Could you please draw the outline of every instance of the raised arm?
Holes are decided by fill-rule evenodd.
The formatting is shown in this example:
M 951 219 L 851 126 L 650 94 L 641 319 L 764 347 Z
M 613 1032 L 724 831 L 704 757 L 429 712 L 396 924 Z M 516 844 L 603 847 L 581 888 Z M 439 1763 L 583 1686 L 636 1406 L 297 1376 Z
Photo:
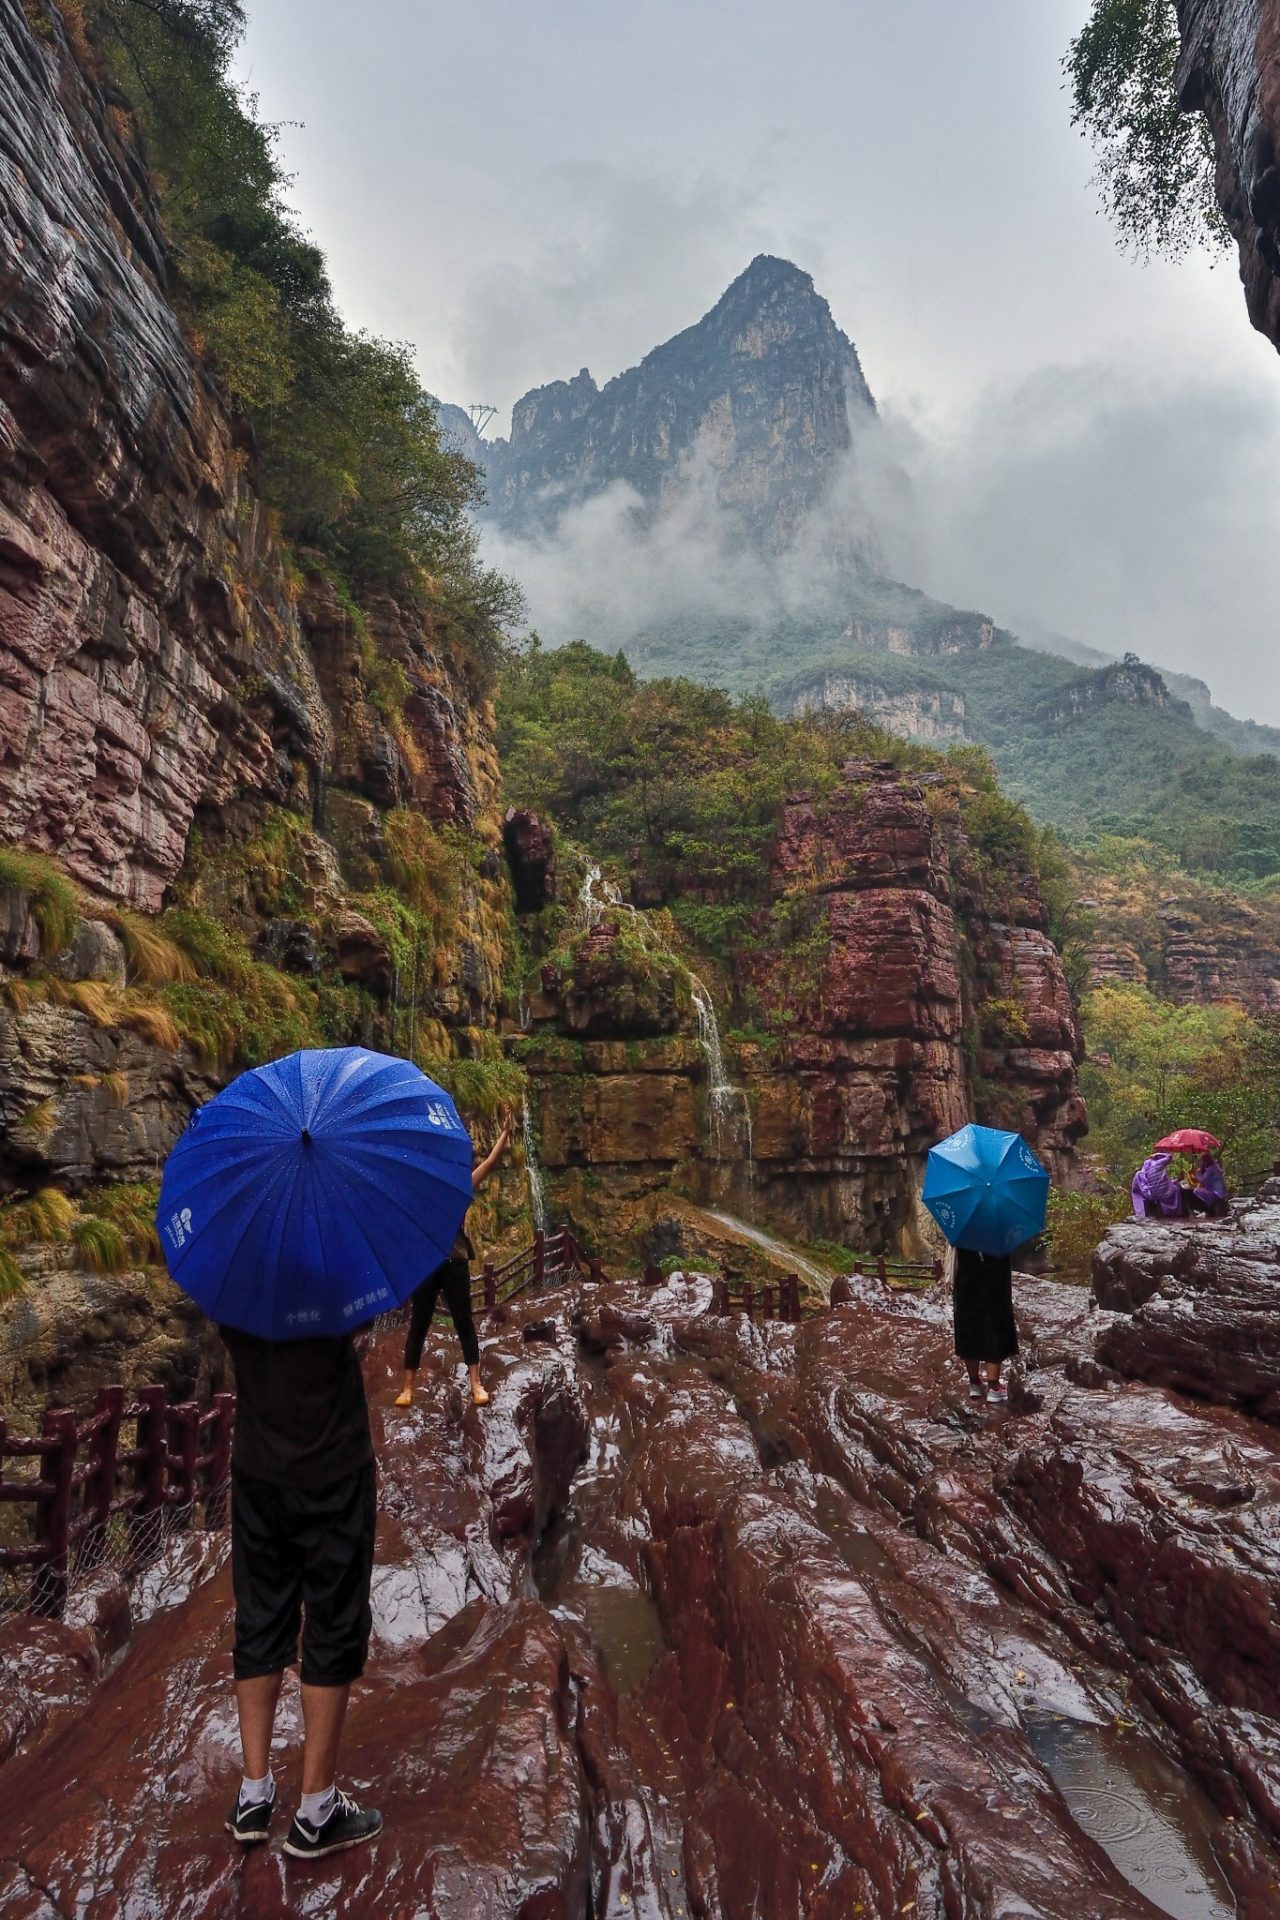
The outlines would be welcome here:
M 487 1156 L 473 1169 L 472 1182 L 474 1191 L 488 1178 L 504 1152 L 511 1133 L 511 1118 L 509 1112 L 504 1111 L 501 1128 L 494 1144 Z

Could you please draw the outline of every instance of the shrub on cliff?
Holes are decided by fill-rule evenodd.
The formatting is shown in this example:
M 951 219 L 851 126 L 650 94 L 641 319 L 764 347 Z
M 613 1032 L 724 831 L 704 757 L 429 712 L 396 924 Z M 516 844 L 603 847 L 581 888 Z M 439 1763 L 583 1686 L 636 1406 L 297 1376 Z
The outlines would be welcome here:
M 262 490 L 281 513 L 285 535 L 327 555 L 350 582 L 413 589 L 430 603 L 437 625 L 488 670 L 505 648 L 504 631 L 520 609 L 513 583 L 480 565 L 468 513 L 481 496 L 476 467 L 440 438 L 435 405 L 415 377 L 410 348 L 347 329 L 335 306 L 323 255 L 300 231 L 285 199 L 288 182 L 277 152 L 277 129 L 258 120 L 255 99 L 236 86 L 231 64 L 245 24 L 239 0 L 82 0 L 77 8 L 112 81 L 129 98 L 150 164 L 176 269 L 175 299 L 196 347 L 204 354 L 232 405 L 250 416 L 260 452 Z

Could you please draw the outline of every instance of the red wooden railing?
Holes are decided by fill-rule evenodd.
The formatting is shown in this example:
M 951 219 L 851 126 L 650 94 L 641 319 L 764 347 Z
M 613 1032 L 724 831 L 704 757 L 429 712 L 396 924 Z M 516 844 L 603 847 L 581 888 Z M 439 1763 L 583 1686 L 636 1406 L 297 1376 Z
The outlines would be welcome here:
M 26 1604 L 34 1611 L 60 1617 L 65 1607 L 71 1568 L 87 1569 L 111 1558 L 130 1568 L 153 1557 L 167 1526 L 188 1524 L 197 1506 L 203 1505 L 205 1526 L 224 1524 L 234 1418 L 234 1394 L 217 1394 L 204 1412 L 192 1401 L 169 1406 L 163 1386 L 143 1386 L 129 1403 L 120 1384 L 100 1388 L 93 1411 L 83 1415 L 62 1407 L 45 1411 L 38 1437 L 10 1435 L 6 1421 L 0 1419 L 0 1503 L 31 1507 L 31 1541 L 0 1546 L 0 1572 L 15 1574 L 31 1567 L 34 1576 Z M 32 1458 L 39 1463 L 35 1476 L 6 1473 L 8 1461 Z M 133 1426 L 133 1445 L 122 1446 L 122 1429 Z
M 799 1275 L 787 1274 L 781 1276 L 777 1285 L 765 1284 L 756 1290 L 749 1282 L 735 1280 L 724 1276 L 716 1278 L 713 1283 L 712 1312 L 722 1316 L 741 1311 L 750 1320 L 769 1322 L 776 1319 L 789 1323 L 798 1323 L 802 1317 Z
M 848 1280 L 842 1275 L 833 1280 L 828 1303 L 802 1305 L 799 1275 L 785 1273 L 776 1284 L 754 1288 L 750 1283 L 725 1276 L 714 1280 L 712 1312 L 722 1315 L 741 1311 L 751 1320 L 798 1322 L 805 1313 L 848 1304 L 855 1298 Z M 856 1259 L 850 1275 L 876 1278 L 889 1291 L 925 1291 L 940 1281 L 944 1272 L 942 1261 L 919 1262 L 891 1259 L 883 1255 Z
M 601 1283 L 606 1278 L 600 1261 L 585 1254 L 575 1235 L 566 1226 L 549 1235 L 539 1229 L 530 1245 L 500 1265 L 485 1261 L 480 1279 L 472 1288 L 473 1305 L 489 1313 L 495 1312 L 499 1305 L 554 1281 L 564 1280 L 578 1274 L 595 1283 Z

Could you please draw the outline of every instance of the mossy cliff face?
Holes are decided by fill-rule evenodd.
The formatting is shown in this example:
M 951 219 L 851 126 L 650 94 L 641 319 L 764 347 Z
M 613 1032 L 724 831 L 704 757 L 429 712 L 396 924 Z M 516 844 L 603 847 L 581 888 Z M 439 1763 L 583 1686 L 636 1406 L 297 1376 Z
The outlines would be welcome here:
M 687 972 L 624 915 L 579 942 L 567 972 L 548 967 L 522 1052 L 536 1089 L 543 1160 L 565 1202 L 604 1222 L 619 1205 L 629 1219 L 647 1195 L 655 1215 L 668 1188 L 725 1203 L 799 1239 L 828 1239 L 858 1250 L 916 1250 L 926 1230 L 916 1198 L 928 1147 L 972 1116 L 1023 1132 L 1060 1180 L 1072 1180 L 1085 1116 L 1075 1077 L 1082 1043 L 1072 999 L 1033 873 L 985 860 L 966 831 L 955 783 L 880 763 L 849 763 L 841 786 L 819 801 L 799 795 L 785 809 L 771 861 L 772 900 L 728 976 L 717 980 L 727 1077 L 741 1089 L 745 1109 L 725 1095 L 717 1112 Z M 693 958 L 711 983 L 712 964 Z
M 286 550 L 255 491 L 250 437 L 227 413 L 168 302 L 165 243 L 141 156 L 49 8 L 34 23 L 17 0 L 0 0 L 0 426 L 0 1199 L 52 1188 L 86 1213 L 113 1183 L 153 1184 L 190 1110 L 240 1067 L 294 1045 L 361 1041 L 410 1053 L 455 1082 L 468 1112 L 480 1121 L 517 1082 L 496 1038 L 511 931 L 490 712 L 482 680 L 436 622 L 431 590 L 353 600 L 314 554 Z M 26 1350 L 41 1379 L 59 1342 L 75 1352 L 77 1295 L 117 1291 L 137 1302 L 139 1247 L 110 1240 L 41 1247 L 57 1218 L 9 1238 L 6 1251 L 62 1316 L 27 1339 L 22 1299 L 4 1307 L 8 1392 Z M 487 1203 L 483 1227 L 496 1234 L 522 1201 L 516 1174 Z M 158 1305 L 176 1380 L 190 1326 Z M 165 1355 L 140 1337 L 137 1366 L 154 1373 Z M 23 866 L 5 847 L 54 858 Z

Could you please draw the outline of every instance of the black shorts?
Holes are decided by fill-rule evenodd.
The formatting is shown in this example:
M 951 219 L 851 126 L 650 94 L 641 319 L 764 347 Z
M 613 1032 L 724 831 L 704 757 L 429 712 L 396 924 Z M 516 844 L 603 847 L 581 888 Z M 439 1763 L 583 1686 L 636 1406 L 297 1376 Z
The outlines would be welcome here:
M 302 1641 L 301 1680 L 308 1685 L 343 1686 L 363 1674 L 371 1628 L 370 1592 L 376 1517 L 376 1470 L 372 1461 L 350 1476 L 319 1489 L 295 1489 L 232 1473 L 232 1567 L 236 1608 L 234 1658 L 235 1678 L 246 1679 L 278 1672 L 297 1661 L 300 1624 Z

